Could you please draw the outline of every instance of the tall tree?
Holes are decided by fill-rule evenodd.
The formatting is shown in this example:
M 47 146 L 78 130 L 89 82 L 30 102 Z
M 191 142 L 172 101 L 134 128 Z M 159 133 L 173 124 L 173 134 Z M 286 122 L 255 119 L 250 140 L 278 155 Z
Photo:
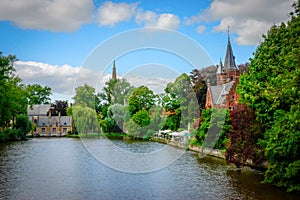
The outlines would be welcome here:
M 232 123 L 232 131 L 229 136 L 230 136 L 230 144 L 226 151 L 226 161 L 229 163 L 234 163 L 238 167 L 244 164 L 249 160 L 256 164 L 261 164 L 264 160 L 264 150 L 263 145 L 259 144 L 259 140 L 263 139 L 263 131 L 260 123 L 256 120 L 256 116 L 254 112 L 249 109 L 246 105 L 239 105 L 237 108 L 230 112 L 230 116 Z
M 75 95 L 72 99 L 74 99 L 76 105 L 88 106 L 89 107 L 93 109 L 95 108 L 95 88 L 92 87 L 85 83 L 83 86 L 80 86 L 75 89 L 76 94 Z
M 90 133 L 94 133 L 99 131 L 99 126 L 96 113 L 93 109 L 85 105 L 79 105 L 73 105 L 72 108 L 72 112 L 74 119 L 74 123 L 79 134 L 80 133 L 86 133 L 84 134 Z
M 168 117 L 164 128 L 167 129 L 176 130 L 180 127 L 187 128 L 188 124 L 198 117 L 197 115 L 198 113 L 193 111 L 199 111 L 199 107 L 197 101 L 196 95 L 192 88 L 191 79 L 187 74 L 183 73 L 173 82 L 169 83 L 165 89 L 165 95 L 162 102 L 163 106 L 167 113 Z
M 51 89 L 50 87 L 46 86 L 44 86 L 44 87 L 38 84 L 34 84 L 32 85 L 28 85 L 26 86 L 28 102 L 29 102 L 29 105 L 42 104 L 50 104 L 50 95 L 52 94 Z
M 139 111 L 144 110 L 149 111 L 152 106 L 154 106 L 154 105 L 156 101 L 156 96 L 152 90 L 145 86 L 140 86 L 133 91 L 129 99 L 129 112 L 131 116 L 132 116 Z
M 300 169 L 299 165 L 300 161 L 300 137 L 299 130 L 300 132 L 299 120 L 293 121 L 291 119 L 299 119 L 300 89 L 299 79 L 300 69 L 300 11 L 299 0 L 294 5 L 294 11 L 291 15 L 291 17 L 287 24 L 283 23 L 279 26 L 274 25 L 264 37 L 264 41 L 259 45 L 254 54 L 254 58 L 251 61 L 249 68 L 249 74 L 244 73 L 241 77 L 238 87 L 238 91 L 241 97 L 241 101 L 245 103 L 256 112 L 258 118 L 261 123 L 266 125 L 265 142 L 267 159 L 269 160 L 269 166 L 265 178 L 265 182 L 272 183 L 279 186 L 284 186 L 291 190 L 300 190 L 300 183 L 294 180 L 299 180 L 300 176 Z M 286 122 L 289 126 L 285 126 Z M 281 120 L 286 118 L 286 121 Z
M 25 86 L 21 83 L 21 79 L 14 74 L 15 70 L 13 66 L 13 62 L 16 61 L 16 57 L 12 55 L 4 56 L 3 57 L 2 52 L 0 52 L 0 127 L 4 128 L 9 127 L 11 119 L 14 123 L 15 116 L 18 114 L 26 114 L 27 110 L 27 106 L 26 93 L 24 87 Z
M 198 99 L 199 109 L 203 109 L 205 106 L 206 100 L 207 86 L 205 81 L 202 75 L 201 76 L 201 71 L 197 69 L 193 69 L 190 73 L 191 80 L 193 84 L 192 88 L 196 95 L 197 101 Z

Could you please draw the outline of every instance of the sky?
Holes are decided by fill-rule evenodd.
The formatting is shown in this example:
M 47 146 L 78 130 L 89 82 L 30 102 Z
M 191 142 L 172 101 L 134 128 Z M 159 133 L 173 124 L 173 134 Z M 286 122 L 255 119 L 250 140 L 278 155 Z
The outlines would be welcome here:
M 188 73 L 194 68 L 200 68 L 213 64 L 219 64 L 220 57 L 224 63 L 229 30 L 231 43 L 237 64 L 241 64 L 249 61 L 258 44 L 262 41 L 262 37 L 272 25 L 288 21 L 293 0 L 187 0 L 125 0 L 121 1 L 81 0 L 0 0 L 0 51 L 5 55 L 12 54 L 17 56 L 18 60 L 15 64 L 16 72 L 25 84 L 39 84 L 48 86 L 52 88 L 52 100 L 70 100 L 74 93 L 74 89 L 84 83 L 91 84 L 97 91 L 101 91 L 105 81 L 109 80 L 113 59 L 116 62 L 118 77 L 123 77 L 136 86 L 143 84 L 148 86 L 157 93 L 162 92 L 165 85 L 182 73 Z

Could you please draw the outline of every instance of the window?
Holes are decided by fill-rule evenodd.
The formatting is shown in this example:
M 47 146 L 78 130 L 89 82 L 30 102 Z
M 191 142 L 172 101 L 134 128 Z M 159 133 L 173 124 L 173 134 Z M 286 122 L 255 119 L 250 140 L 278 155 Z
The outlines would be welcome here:
M 45 128 L 43 128 L 41 129 L 42 133 L 45 133 Z
M 37 119 L 34 119 L 34 123 L 37 123 Z
M 67 133 L 67 128 L 63 128 L 63 133 Z
M 66 121 L 65 123 L 64 121 L 64 125 L 67 125 Z
M 52 131 L 54 134 L 56 132 L 56 128 L 53 128 Z

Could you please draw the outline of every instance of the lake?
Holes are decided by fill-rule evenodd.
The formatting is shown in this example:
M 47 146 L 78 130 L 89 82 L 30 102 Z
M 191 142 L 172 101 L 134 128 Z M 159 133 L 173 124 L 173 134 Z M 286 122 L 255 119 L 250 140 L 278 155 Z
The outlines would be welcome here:
M 298 195 L 288 193 L 281 189 L 268 185 L 262 184 L 263 174 L 259 171 L 248 168 L 238 169 L 231 165 L 227 165 L 223 160 L 211 157 L 199 158 L 197 153 L 176 148 L 163 144 L 152 142 L 100 139 L 47 138 L 34 138 L 27 141 L 22 141 L 0 144 L 0 199 L 122 199 L 273 199 L 292 199 L 300 199 Z

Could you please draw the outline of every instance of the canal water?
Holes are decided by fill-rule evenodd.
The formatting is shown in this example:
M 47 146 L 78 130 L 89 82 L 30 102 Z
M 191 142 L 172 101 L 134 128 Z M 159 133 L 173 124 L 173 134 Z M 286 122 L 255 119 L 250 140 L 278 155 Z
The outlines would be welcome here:
M 0 144 L 0 199 L 111 199 L 220 199 L 292 199 L 299 199 L 299 195 L 287 193 L 283 190 L 261 183 L 263 177 L 261 172 L 246 168 L 239 170 L 232 166 L 226 165 L 223 160 L 210 157 L 199 159 L 197 153 L 177 149 L 163 144 L 151 142 L 137 142 L 117 140 L 99 139 L 84 140 L 68 138 L 36 138 L 24 141 Z M 137 156 L 130 157 L 130 153 Z M 118 149 L 119 151 L 112 150 L 112 148 Z

